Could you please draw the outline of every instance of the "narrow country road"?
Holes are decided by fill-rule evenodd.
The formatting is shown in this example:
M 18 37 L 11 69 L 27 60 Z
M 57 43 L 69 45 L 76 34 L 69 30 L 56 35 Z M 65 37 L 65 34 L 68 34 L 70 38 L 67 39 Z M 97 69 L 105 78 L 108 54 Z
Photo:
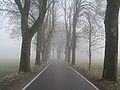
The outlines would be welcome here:
M 66 65 L 59 62 L 53 62 L 53 63 L 49 65 L 47 69 L 36 78 L 30 85 L 23 89 L 24 90 L 97 90 L 99 89 L 95 88 L 95 86 L 91 85 L 89 82 L 79 75 L 73 70 Z

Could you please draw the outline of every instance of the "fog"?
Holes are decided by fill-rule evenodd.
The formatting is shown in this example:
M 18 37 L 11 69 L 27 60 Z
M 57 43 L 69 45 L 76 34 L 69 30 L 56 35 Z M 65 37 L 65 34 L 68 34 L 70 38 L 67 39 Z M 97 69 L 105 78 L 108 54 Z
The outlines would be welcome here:
M 19 62 L 20 57 L 21 45 L 21 39 L 18 39 L 20 40 L 10 38 L 10 36 L 8 32 L 9 31 L 6 31 L 7 28 L 2 27 L 0 31 L 0 62 L 8 62 L 8 61 L 12 62 L 16 61 L 14 62 Z M 76 53 L 76 58 L 77 62 L 82 61 L 88 61 L 88 55 L 87 55 L 85 50 L 83 49 L 82 51 L 81 47 L 78 47 Z M 92 61 L 95 62 L 103 62 L 104 58 L 104 48 L 100 49 L 96 51 L 95 52 L 92 57 Z M 35 47 L 32 47 L 31 56 L 32 59 L 35 59 Z M 119 24 L 119 47 L 120 45 L 120 22 Z M 120 52 L 120 47 L 119 49 L 118 47 L 119 52 Z M 120 55 L 120 53 L 118 55 L 119 57 Z M 79 44 L 78 46 L 80 46 Z
M 7 60 L 13 61 L 17 61 L 15 60 L 19 61 L 21 48 L 21 40 L 15 40 L 11 39 L 9 34 L 5 31 L 1 30 L 0 37 L 0 43 L 1 41 L 0 46 L 0 61 L 9 61 Z M 78 48 L 76 52 L 77 52 L 76 55 L 77 53 L 76 57 L 78 61 L 79 58 L 80 62 L 82 60 L 87 60 L 88 56 L 87 57 L 86 51 L 83 50 L 82 52 L 80 48 Z M 97 50 L 95 54 L 94 52 L 93 59 L 94 61 L 94 59 L 98 61 L 99 60 L 103 61 L 104 55 L 104 49 L 99 49 L 101 50 Z M 35 57 L 35 48 L 32 47 L 31 55 L 33 55 L 30 57 L 34 59 Z M 119 37 L 119 42 L 120 40 L 120 35 Z M 120 28 L 120 23 L 119 26 Z M 120 47 L 120 42 L 119 45 Z M 120 52 L 120 49 L 119 50 Z M 120 54 L 119 55 L 120 57 Z

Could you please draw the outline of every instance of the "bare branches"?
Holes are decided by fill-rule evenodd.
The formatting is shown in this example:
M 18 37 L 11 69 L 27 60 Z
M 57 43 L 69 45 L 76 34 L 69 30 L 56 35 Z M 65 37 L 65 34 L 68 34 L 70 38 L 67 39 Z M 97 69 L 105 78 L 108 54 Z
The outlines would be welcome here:
M 21 0 L 14 0 L 16 3 L 20 11 L 21 14 L 23 11 L 22 5 L 20 1 Z
M 18 11 L 17 11 L 6 9 L 2 9 L 1 7 L 0 11 L 11 12 L 9 13 L 14 13 L 15 14 L 20 12 Z
M 53 2 L 54 3 L 55 3 L 54 0 L 53 0 L 48 4 L 47 9 L 48 10 Z
M 41 23 L 42 25 L 42 23 L 44 19 L 44 17 L 46 13 L 47 9 L 46 8 L 47 4 L 47 0 L 43 0 L 42 5 L 42 6 L 39 16 L 36 21 L 30 29 L 33 34 L 34 34 L 35 31 L 36 33 L 37 28 Z

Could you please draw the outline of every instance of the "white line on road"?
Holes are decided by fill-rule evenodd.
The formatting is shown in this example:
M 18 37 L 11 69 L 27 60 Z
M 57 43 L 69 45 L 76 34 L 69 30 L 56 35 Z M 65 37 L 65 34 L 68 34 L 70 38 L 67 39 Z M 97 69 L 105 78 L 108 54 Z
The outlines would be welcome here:
M 97 88 L 94 84 L 89 81 L 82 75 L 77 71 L 71 67 L 66 64 L 65 65 L 67 66 L 75 72 L 85 80 L 97 90 L 101 90 Z
M 34 80 L 38 78 L 50 65 L 51 63 L 47 65 L 40 73 L 27 84 L 22 90 L 25 90 L 33 81 L 34 83 Z

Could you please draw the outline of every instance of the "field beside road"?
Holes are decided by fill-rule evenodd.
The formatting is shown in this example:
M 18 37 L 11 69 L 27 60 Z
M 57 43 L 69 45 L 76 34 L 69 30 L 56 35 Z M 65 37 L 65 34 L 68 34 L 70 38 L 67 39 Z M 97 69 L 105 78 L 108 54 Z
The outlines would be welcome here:
M 17 60 L 10 59 L 6 60 L 8 59 L 3 60 L 5 59 L 0 59 L 0 81 L 5 78 L 11 75 L 11 74 L 15 74 L 18 73 L 19 67 L 19 60 L 15 59 Z M 31 66 L 34 66 L 34 60 L 31 60 Z
M 101 62 L 92 62 L 91 71 L 93 73 L 97 76 L 101 78 L 103 70 L 103 63 Z M 81 62 L 77 63 L 77 66 L 79 66 L 84 69 L 87 70 L 88 70 L 88 62 Z M 119 78 L 118 76 L 120 82 L 120 61 L 119 64 L 118 66 L 119 66 L 118 70 L 118 74 Z
M 13 62 L 12 60 L 1 60 L 0 63 L 0 81 L 4 78 L 12 74 L 14 74 L 18 72 L 18 64 L 17 60 Z M 6 63 L 6 61 L 7 61 L 7 62 Z

